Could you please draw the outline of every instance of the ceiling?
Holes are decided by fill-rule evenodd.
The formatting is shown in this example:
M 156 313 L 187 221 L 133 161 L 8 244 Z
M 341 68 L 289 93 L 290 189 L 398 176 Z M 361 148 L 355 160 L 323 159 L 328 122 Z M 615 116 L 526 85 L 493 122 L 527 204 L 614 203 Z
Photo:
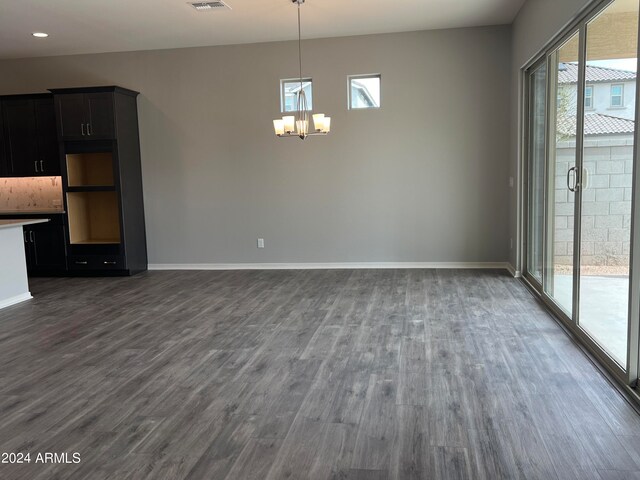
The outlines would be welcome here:
M 13 58 L 106 52 L 144 50 L 289 40 L 297 37 L 296 8 L 289 0 L 226 0 L 233 10 L 197 12 L 183 0 L 0 0 L 0 58 Z M 302 8 L 303 38 L 318 38 L 378 33 L 504 24 L 512 22 L 525 0 L 308 0 Z M 30 33 L 42 31 L 51 35 L 45 39 L 34 38 Z

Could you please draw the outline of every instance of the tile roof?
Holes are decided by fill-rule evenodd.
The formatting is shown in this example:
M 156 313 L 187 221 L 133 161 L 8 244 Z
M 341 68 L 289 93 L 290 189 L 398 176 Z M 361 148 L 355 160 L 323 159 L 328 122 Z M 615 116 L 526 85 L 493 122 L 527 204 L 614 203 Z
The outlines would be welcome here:
M 601 82 L 624 81 L 635 80 L 637 73 L 628 71 L 587 65 L 586 70 L 586 78 L 587 82 Z M 574 63 L 561 63 L 558 78 L 560 84 L 564 84 L 577 83 L 578 73 L 578 66 Z
M 635 126 L 635 122 L 632 120 L 595 113 L 585 114 L 585 126 L 584 124 L 585 135 L 603 135 L 626 134 L 630 134 L 634 133 Z M 575 117 L 561 121 L 558 129 L 563 135 L 570 136 L 574 136 L 575 132 Z

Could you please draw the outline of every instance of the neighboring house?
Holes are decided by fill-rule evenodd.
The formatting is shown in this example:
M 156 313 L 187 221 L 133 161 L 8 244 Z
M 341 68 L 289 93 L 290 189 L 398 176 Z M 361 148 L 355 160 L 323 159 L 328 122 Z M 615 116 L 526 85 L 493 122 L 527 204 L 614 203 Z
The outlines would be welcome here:
M 632 181 L 633 167 L 632 163 L 635 122 L 636 73 L 608 68 L 588 66 L 586 70 L 584 161 L 582 200 L 582 261 L 584 265 L 607 267 L 624 267 L 629 265 Z M 567 170 L 575 164 L 576 133 L 577 64 L 566 63 L 561 65 L 559 73 L 558 110 L 558 141 L 556 146 L 555 209 L 556 228 L 554 242 L 555 251 L 554 264 L 571 265 L 573 261 L 573 227 L 574 195 L 567 192 L 566 180 Z M 566 102 L 566 107 L 562 108 L 562 102 Z
M 633 120 L 635 116 L 636 80 L 636 73 L 627 71 L 587 65 L 586 69 L 585 114 L 593 113 Z M 571 63 L 562 63 L 559 68 L 558 79 L 562 89 L 569 90 L 571 98 L 575 98 L 578 78 L 578 65 Z
M 378 103 L 375 101 L 374 97 L 364 83 L 354 79 L 351 84 L 351 94 L 352 108 L 375 108 L 379 107 Z
M 301 85 L 300 80 L 288 80 L 282 81 L 281 88 L 282 103 L 281 107 L 283 112 L 296 112 L 297 108 L 298 94 L 302 88 L 305 93 L 307 101 L 307 107 L 310 112 L 313 108 L 312 83 L 310 80 L 305 79 Z

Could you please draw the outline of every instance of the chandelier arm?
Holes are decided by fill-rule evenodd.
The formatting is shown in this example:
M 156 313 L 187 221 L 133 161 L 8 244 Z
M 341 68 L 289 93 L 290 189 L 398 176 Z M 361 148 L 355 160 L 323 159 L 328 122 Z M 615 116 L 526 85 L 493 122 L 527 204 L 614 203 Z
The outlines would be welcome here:
M 298 121 L 296 127 L 297 125 L 298 134 L 302 139 L 306 138 L 308 131 L 308 109 L 306 95 L 304 90 L 300 90 L 298 94 L 297 111 L 297 117 Z

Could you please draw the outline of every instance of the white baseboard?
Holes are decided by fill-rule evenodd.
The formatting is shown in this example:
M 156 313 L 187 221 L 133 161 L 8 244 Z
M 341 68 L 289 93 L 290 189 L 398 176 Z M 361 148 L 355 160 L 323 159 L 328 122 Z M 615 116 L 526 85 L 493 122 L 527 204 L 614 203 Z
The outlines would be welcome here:
M 520 278 L 521 276 L 521 272 L 515 269 L 510 263 L 506 263 L 506 268 L 509 272 L 514 278 Z
M 29 300 L 33 298 L 29 292 L 23 294 L 8 298 L 0 301 L 0 309 L 1 309 L 23 302 Z
M 364 263 L 248 263 L 194 264 L 149 264 L 148 270 L 311 270 L 334 269 L 505 269 L 511 271 L 508 264 L 504 262 L 366 262 Z

